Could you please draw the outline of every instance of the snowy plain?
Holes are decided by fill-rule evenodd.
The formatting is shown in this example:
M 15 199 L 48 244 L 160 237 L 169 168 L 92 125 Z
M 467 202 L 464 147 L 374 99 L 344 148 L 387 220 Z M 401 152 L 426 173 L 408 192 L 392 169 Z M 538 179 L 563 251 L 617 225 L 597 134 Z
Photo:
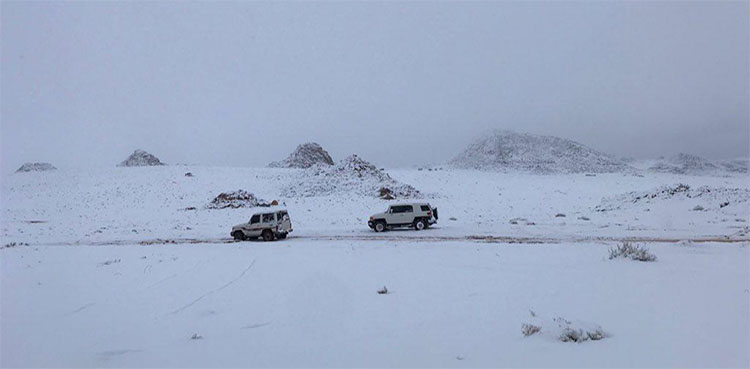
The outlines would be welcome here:
M 571 367 L 745 367 L 749 366 L 750 266 L 747 192 L 750 188 L 747 174 L 718 177 L 646 173 L 540 175 L 449 169 L 388 169 L 393 178 L 417 188 L 441 214 L 437 227 L 423 232 L 404 230 L 375 234 L 365 226 L 369 214 L 384 210 L 389 201 L 348 193 L 317 197 L 282 198 L 282 188 L 300 173 L 294 169 L 165 166 L 137 168 L 102 168 L 4 175 L 2 179 L 2 233 L 0 303 L 0 365 L 4 367 L 66 366 L 71 367 L 322 367 Z M 217 194 L 238 189 L 248 190 L 264 200 L 280 200 L 289 210 L 295 230 L 287 240 L 271 243 L 230 241 L 230 226 L 246 221 L 256 209 L 204 209 Z M 547 335 L 522 336 L 521 326 L 530 320 L 530 311 L 550 319 L 560 317 L 599 324 L 607 335 L 603 340 L 578 343 L 561 342 Z M 625 239 L 637 240 L 659 257 L 655 263 L 608 259 L 608 249 Z M 634 202 L 624 200 L 678 186 L 737 189 L 699 197 L 669 196 Z M 601 212 L 596 207 L 614 200 L 623 201 L 621 208 Z M 389 294 L 375 293 L 386 285 Z

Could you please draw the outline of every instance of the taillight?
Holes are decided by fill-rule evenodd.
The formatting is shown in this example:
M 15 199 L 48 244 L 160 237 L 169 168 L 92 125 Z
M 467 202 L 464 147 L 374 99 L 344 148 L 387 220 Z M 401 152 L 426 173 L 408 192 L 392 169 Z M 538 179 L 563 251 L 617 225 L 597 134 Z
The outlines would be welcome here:
M 427 215 L 430 216 L 432 216 L 432 211 L 430 210 L 431 211 L 427 211 Z

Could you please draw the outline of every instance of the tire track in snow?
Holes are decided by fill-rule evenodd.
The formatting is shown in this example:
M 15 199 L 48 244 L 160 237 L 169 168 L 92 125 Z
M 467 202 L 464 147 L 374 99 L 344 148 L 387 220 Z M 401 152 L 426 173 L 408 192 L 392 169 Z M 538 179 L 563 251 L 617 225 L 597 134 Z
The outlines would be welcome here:
M 174 315 L 188 308 L 208 296 L 218 292 L 228 287 L 233 284 L 240 279 L 255 265 L 256 259 L 254 259 L 239 275 L 231 280 L 225 284 L 213 290 L 211 290 L 201 295 L 189 303 L 182 306 L 168 313 L 167 315 Z

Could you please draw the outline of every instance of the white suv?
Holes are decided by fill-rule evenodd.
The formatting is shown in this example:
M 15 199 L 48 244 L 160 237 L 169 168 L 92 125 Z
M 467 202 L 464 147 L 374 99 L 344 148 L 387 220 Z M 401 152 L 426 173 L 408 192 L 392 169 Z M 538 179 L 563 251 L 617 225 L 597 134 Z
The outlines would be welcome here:
M 402 203 L 392 205 L 383 213 L 374 214 L 369 219 L 368 226 L 377 232 L 380 232 L 397 227 L 413 227 L 417 230 L 422 230 L 427 228 L 436 222 L 438 218 L 437 208 L 433 208 L 427 203 Z
M 231 236 L 236 240 L 244 240 L 250 238 L 255 238 L 262 237 L 264 241 L 271 241 L 275 239 L 283 239 L 287 237 L 287 234 L 293 230 L 288 212 L 283 209 L 278 209 L 274 210 L 267 210 L 253 214 L 248 222 L 232 227 Z

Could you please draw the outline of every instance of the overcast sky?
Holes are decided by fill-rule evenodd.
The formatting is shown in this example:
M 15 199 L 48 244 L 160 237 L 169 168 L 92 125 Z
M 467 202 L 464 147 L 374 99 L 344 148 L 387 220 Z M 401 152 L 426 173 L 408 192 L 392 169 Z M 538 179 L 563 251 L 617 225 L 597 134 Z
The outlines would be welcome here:
M 750 34 L 748 2 L 475 2 L 350 3 L 164 2 L 1 2 L 1 166 L 5 173 L 28 161 L 48 161 L 59 167 L 118 164 L 137 148 L 146 149 L 168 163 L 256 166 L 286 157 L 300 142 L 317 141 L 337 159 L 355 153 L 379 165 L 394 166 L 444 162 L 454 156 L 474 137 L 493 127 L 567 137 L 614 155 L 644 158 L 686 152 L 713 158 L 748 156 L 750 137 L 749 54 Z

